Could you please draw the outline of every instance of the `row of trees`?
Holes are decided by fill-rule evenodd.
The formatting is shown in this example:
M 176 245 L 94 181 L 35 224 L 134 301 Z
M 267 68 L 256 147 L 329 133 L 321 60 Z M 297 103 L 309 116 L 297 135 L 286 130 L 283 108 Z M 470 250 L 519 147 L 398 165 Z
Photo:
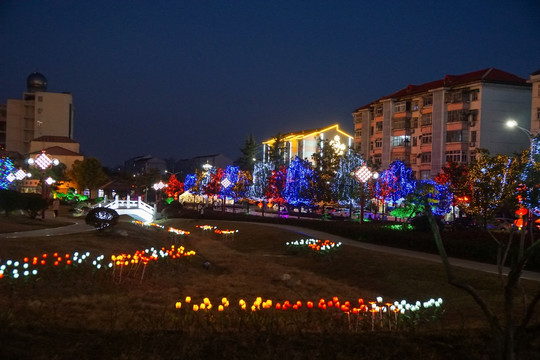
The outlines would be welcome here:
M 374 200 L 383 208 L 393 208 L 410 209 L 404 216 L 415 215 L 413 198 L 416 194 L 425 192 L 427 188 L 431 189 L 433 209 L 435 214 L 442 215 L 456 207 L 469 216 L 483 220 L 484 224 L 498 213 L 512 214 L 524 200 L 523 192 L 539 188 L 531 177 L 525 179 L 522 175 L 526 168 L 529 157 L 528 150 L 512 158 L 501 154 L 493 156 L 483 150 L 478 151 L 476 161 L 469 165 L 449 162 L 434 180 L 415 180 L 412 170 L 400 161 L 395 161 L 385 170 L 381 172 L 378 179 L 364 184 L 355 177 L 355 170 L 367 164 L 358 153 L 351 150 L 341 153 L 327 141 L 320 145 L 325 149 L 314 155 L 311 162 L 305 159 L 294 158 L 288 165 L 282 164 L 281 160 L 253 163 L 253 171 L 243 170 L 238 166 L 230 166 L 225 169 L 212 169 L 208 171 L 200 171 L 187 175 L 183 183 L 173 176 L 169 180 L 169 186 L 166 191 L 170 195 L 177 195 L 184 191 L 189 191 L 193 194 L 215 197 L 226 197 L 238 200 L 266 201 L 293 207 L 308 207 L 325 205 L 360 206 L 362 197 Z M 270 156 L 271 159 L 281 159 L 281 156 Z M 279 153 L 278 149 L 269 155 Z

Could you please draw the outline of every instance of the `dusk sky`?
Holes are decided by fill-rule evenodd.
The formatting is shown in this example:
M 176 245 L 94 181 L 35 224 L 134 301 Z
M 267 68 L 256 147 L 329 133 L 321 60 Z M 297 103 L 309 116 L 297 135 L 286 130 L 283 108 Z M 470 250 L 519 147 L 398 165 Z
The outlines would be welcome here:
M 29 74 L 36 71 L 46 75 L 50 92 L 72 92 L 75 109 L 75 138 L 85 156 L 98 158 L 104 165 L 113 166 L 139 154 L 178 159 L 221 153 L 235 160 L 250 133 L 259 143 L 279 133 L 323 127 L 337 123 L 346 131 L 353 135 L 352 112 L 357 108 L 406 86 L 440 79 L 449 74 L 460 74 L 492 67 L 526 78 L 540 67 L 540 4 L 539 0 L 493 1 L 454 0 L 450 1 L 234 1 L 101 1 L 40 1 L 0 0 L 0 103 L 21 98 Z

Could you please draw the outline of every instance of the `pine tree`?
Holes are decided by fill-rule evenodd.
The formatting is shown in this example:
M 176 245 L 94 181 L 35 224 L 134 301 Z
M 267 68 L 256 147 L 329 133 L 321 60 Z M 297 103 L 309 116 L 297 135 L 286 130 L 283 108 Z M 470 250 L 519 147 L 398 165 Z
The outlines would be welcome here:
M 242 156 L 237 159 L 236 163 L 242 171 L 246 171 L 253 172 L 254 168 L 254 164 L 255 164 L 259 147 L 254 138 L 253 134 L 250 134 L 246 140 L 243 148 L 240 149 Z

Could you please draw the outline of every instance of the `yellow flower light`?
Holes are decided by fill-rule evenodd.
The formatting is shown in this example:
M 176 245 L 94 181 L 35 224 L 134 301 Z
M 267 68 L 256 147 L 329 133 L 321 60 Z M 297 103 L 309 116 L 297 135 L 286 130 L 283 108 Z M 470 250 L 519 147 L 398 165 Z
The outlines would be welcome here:
M 175 307 L 177 308 L 175 309 L 180 309 L 182 305 L 182 303 L 180 302 L 176 302 Z

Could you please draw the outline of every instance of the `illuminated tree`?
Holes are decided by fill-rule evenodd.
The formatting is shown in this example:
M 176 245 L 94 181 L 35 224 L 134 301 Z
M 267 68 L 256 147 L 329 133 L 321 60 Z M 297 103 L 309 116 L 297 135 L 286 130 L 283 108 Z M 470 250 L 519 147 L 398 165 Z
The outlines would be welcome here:
M 356 178 L 355 173 L 359 168 L 365 165 L 365 162 L 359 153 L 351 150 L 345 153 L 340 159 L 336 174 L 331 184 L 332 197 L 337 200 L 337 202 L 343 205 L 356 205 L 360 198 L 365 195 L 364 190 L 365 192 L 365 184 L 361 182 Z
M 281 166 L 272 172 L 270 177 L 268 180 L 268 185 L 266 189 L 264 197 L 270 202 L 282 204 L 286 201 L 283 197 L 283 190 L 284 192 L 287 176 L 287 169 L 285 166 Z
M 252 184 L 251 185 L 248 192 L 249 197 L 255 200 L 261 200 L 264 198 L 265 192 L 267 188 L 269 179 L 272 174 L 272 170 L 274 169 L 274 165 L 271 163 L 257 162 L 254 167 Z
M 413 177 L 411 169 L 406 166 L 403 162 L 396 160 L 390 165 L 389 169 L 382 172 L 379 177 L 375 189 L 377 198 L 386 203 L 389 202 L 396 203 L 401 199 L 405 198 L 415 190 L 416 185 L 416 181 Z
M 340 159 L 343 153 L 343 150 L 340 145 L 334 147 L 330 140 L 318 141 L 318 150 L 312 155 L 312 159 L 314 162 L 315 175 L 316 181 L 316 191 L 315 200 L 323 204 L 335 203 L 338 200 L 334 198 L 331 185 L 336 175 L 340 163 Z
M 203 194 L 209 197 L 219 196 L 222 188 L 221 181 L 223 178 L 224 170 L 220 168 L 216 169 L 214 166 L 210 171 L 207 172 L 207 176 L 203 178 L 203 180 L 207 179 L 205 182 L 206 184 L 202 186 L 202 194 Z
M 297 156 L 289 165 L 286 172 L 286 177 L 285 186 L 283 192 L 283 197 L 288 204 L 295 206 L 309 206 L 312 204 L 314 196 L 314 186 L 315 178 L 313 169 L 309 161 L 300 159 Z
M 468 176 L 469 171 L 467 165 L 451 161 L 442 168 L 440 173 L 435 177 L 435 181 L 440 184 L 446 184 L 454 195 L 453 202 L 453 206 L 458 206 L 461 210 L 465 211 L 472 194 L 472 192 Z
M 197 173 L 192 173 L 194 174 L 190 174 L 186 175 L 184 182 L 184 191 L 188 191 L 192 193 L 192 194 L 197 193 L 197 183 L 198 181 L 197 177 Z
M 501 208 L 506 197 L 511 196 L 514 190 L 506 185 L 511 177 L 509 176 L 512 163 L 513 160 L 504 155 L 497 155 L 492 157 L 487 150 L 477 149 L 476 162 L 469 168 L 469 180 L 471 187 L 471 196 L 469 205 L 466 209 L 467 215 L 482 219 L 484 230 L 487 226 L 487 220 L 495 216 L 496 212 Z
M 11 182 L 8 179 L 8 175 L 9 175 L 15 172 L 15 168 L 11 159 L 7 157 L 3 157 L 1 158 L 0 159 L 0 189 L 8 189 L 9 186 Z
M 175 199 L 173 200 L 177 200 L 179 195 L 181 195 L 184 191 L 184 184 L 177 179 L 175 175 L 176 174 L 172 174 L 169 179 L 167 183 L 167 187 L 165 187 L 165 191 L 168 197 L 171 197 Z

